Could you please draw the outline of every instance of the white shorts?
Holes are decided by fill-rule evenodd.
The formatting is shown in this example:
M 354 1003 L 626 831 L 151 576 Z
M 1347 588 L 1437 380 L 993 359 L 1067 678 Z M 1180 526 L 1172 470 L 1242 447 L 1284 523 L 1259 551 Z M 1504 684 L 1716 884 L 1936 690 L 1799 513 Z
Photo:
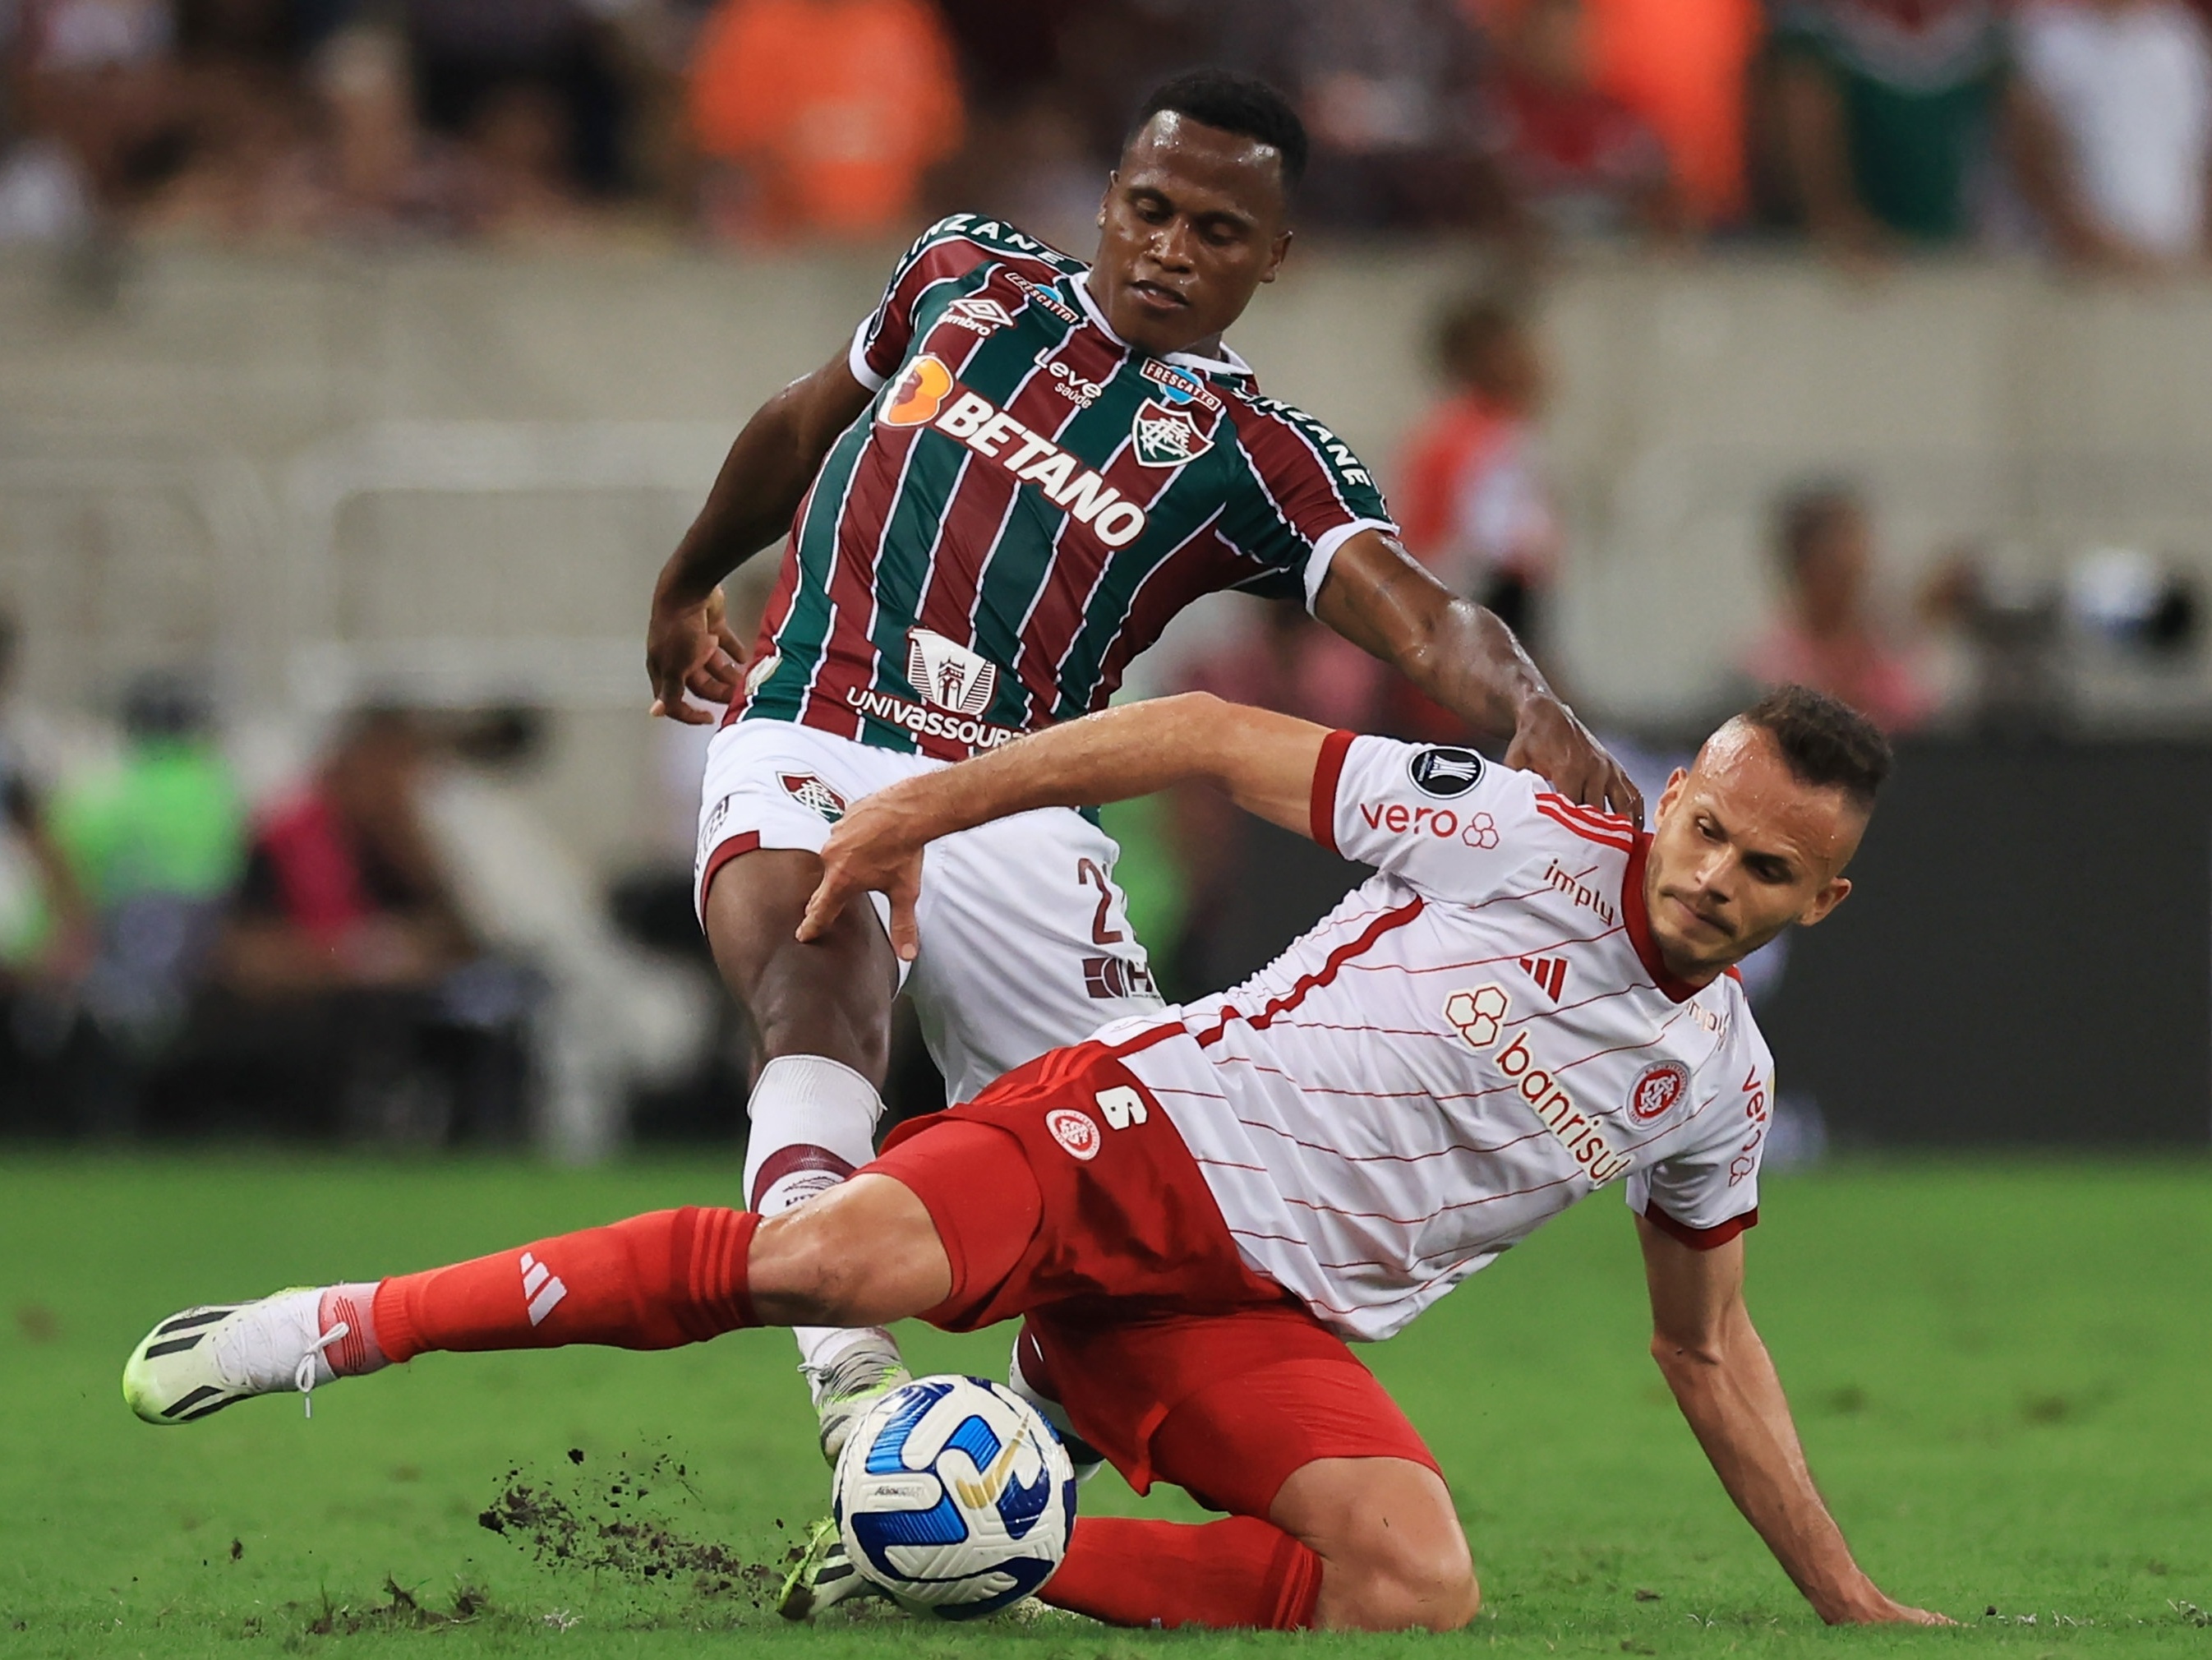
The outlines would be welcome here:
M 1157 1011 L 1162 1005 L 1113 875 L 1117 844 L 1074 810 L 1051 807 L 1011 817 L 940 839 L 927 848 L 917 914 L 921 950 L 903 987 L 914 1000 L 925 1040 L 955 1103 L 970 1098 L 998 1077 L 1052 1048 L 1079 1042 L 1106 1022 Z M 779 720 L 744 720 L 718 731 L 708 749 L 695 873 L 695 903 L 703 918 L 706 886 L 724 862 L 754 848 L 819 849 L 846 809 L 876 789 L 949 763 L 872 746 Z M 878 917 L 888 922 L 887 903 L 875 895 Z

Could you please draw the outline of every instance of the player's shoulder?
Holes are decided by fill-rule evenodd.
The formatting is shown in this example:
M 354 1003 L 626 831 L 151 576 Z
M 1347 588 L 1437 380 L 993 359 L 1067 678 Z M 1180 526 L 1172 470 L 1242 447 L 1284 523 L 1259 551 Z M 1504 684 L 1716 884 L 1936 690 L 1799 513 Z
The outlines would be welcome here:
M 978 263 L 988 260 L 1003 260 L 1043 268 L 1055 276 L 1073 275 L 1085 269 L 1082 262 L 1004 220 L 964 210 L 945 216 L 922 232 L 901 262 L 903 268 L 948 250 L 971 250 Z
M 1774 1073 L 1772 1053 L 1760 1029 L 1740 976 L 1733 967 L 1718 977 L 1698 999 L 1708 1018 L 1717 1021 L 1722 1028 L 1706 1065 L 1719 1075 L 1716 1082 L 1751 1091 L 1768 1089 Z
M 1528 779 L 1529 808 L 1543 835 L 1565 849 L 1615 854 L 1625 859 L 1636 852 L 1638 832 L 1634 824 L 1625 817 L 1579 804 L 1534 775 L 1522 775 Z
M 1223 377 L 1215 383 L 1224 393 L 1231 415 L 1231 429 L 1236 442 L 1266 473 L 1279 476 L 1317 469 L 1340 489 L 1350 489 L 1372 495 L 1362 511 L 1380 515 L 1379 489 L 1370 469 L 1356 450 L 1328 425 L 1300 406 L 1262 393 L 1248 373 L 1235 378 Z

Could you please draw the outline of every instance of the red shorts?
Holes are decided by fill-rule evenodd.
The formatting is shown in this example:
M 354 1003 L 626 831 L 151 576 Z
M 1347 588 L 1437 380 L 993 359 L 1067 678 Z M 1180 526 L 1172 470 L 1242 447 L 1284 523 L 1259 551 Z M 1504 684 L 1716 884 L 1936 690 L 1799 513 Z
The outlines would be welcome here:
M 1394 1456 L 1437 1468 L 1418 1433 L 1349 1348 L 1283 1289 L 1244 1265 L 1200 1171 L 1165 1112 L 1103 1044 L 1054 1050 L 1002 1079 L 970 1103 L 899 1127 L 868 1171 L 890 1176 L 915 1193 L 928 1210 L 952 1265 L 953 1291 L 927 1318 L 946 1329 L 967 1331 L 1023 1315 L 1043 1365 L 1030 1380 L 1060 1401 L 1075 1428 L 1143 1493 L 1156 1477 L 1182 1486 L 1212 1508 L 1265 1517 L 1282 1481 L 1304 1463 L 1324 1457 Z

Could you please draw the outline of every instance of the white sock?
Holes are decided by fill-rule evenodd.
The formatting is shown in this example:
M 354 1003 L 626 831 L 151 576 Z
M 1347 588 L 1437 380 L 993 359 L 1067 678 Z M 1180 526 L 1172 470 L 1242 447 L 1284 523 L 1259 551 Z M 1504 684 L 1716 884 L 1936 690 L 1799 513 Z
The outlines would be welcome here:
M 763 1216 L 775 1216 L 837 1184 L 874 1156 L 873 1134 L 884 1108 L 877 1091 L 862 1075 L 840 1062 L 818 1055 L 775 1057 L 764 1067 L 747 1106 L 751 1126 L 743 1179 L 747 1203 Z M 880 1342 L 896 1354 L 896 1343 L 882 1328 L 793 1328 L 804 1365 L 826 1365 L 858 1342 Z

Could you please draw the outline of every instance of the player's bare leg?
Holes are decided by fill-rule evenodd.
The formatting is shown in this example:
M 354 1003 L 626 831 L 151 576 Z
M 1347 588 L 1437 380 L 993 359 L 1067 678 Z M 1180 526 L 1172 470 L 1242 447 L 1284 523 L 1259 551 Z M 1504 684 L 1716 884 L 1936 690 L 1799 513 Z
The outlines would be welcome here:
M 1480 1600 L 1470 1554 L 1446 1485 L 1435 1471 L 1407 1459 L 1376 1457 L 1320 1459 L 1304 1465 L 1289 1477 L 1275 1499 L 1268 1519 L 1322 1559 L 1323 1572 L 1314 1623 L 1322 1628 L 1380 1630 L 1462 1628 L 1475 1616 Z
M 890 1005 L 898 986 L 897 963 L 871 906 L 853 905 L 821 939 L 802 945 L 793 936 L 822 868 L 816 855 L 797 849 L 758 849 L 732 860 L 714 875 L 704 907 L 707 931 L 720 970 L 741 1012 L 755 1066 L 744 1193 L 749 1207 L 771 1218 L 833 1187 L 872 1158 L 888 1056 Z M 824 1453 L 833 1457 L 854 1415 L 884 1388 L 906 1379 L 896 1342 L 881 1329 L 800 1326 L 794 1333 L 822 1425 Z

